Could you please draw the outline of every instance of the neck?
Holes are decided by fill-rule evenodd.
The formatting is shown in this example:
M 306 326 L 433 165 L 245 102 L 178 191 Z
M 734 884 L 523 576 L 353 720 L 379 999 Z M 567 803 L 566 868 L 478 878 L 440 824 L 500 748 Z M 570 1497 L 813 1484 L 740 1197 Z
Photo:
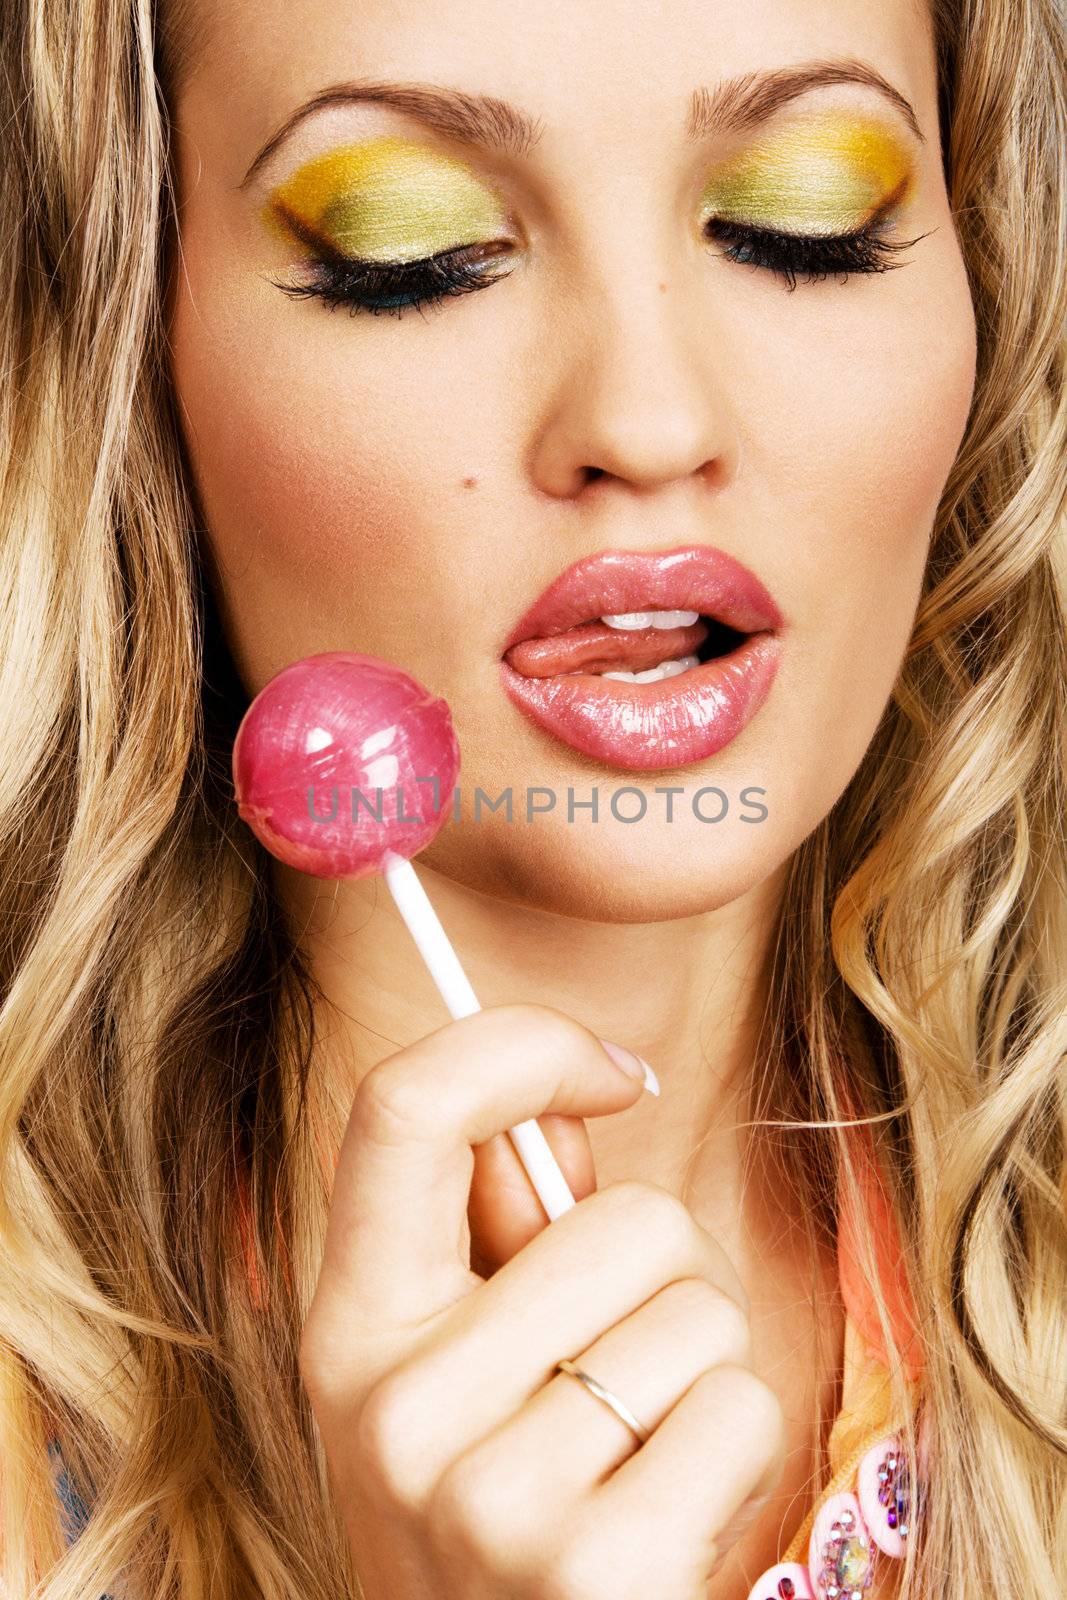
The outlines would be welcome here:
M 581 920 L 478 892 L 428 867 L 420 856 L 415 867 L 483 1006 L 534 1001 L 567 1013 L 597 1034 L 630 1047 L 650 1061 L 662 1086 L 661 1098 L 646 1096 L 623 1114 L 586 1121 L 599 1187 L 625 1177 L 644 1178 L 679 1195 L 697 1187 L 703 1212 L 732 1228 L 756 1195 L 742 1193 L 745 1138 L 738 1128 L 748 1117 L 758 1029 L 766 1001 L 770 947 L 786 868 L 722 907 L 665 922 L 615 923 Z M 274 863 L 283 900 L 331 1012 L 330 1071 L 342 1074 L 336 1091 L 350 1096 L 363 1075 L 381 1059 L 448 1022 L 447 1012 L 381 877 L 339 882 L 319 880 Z

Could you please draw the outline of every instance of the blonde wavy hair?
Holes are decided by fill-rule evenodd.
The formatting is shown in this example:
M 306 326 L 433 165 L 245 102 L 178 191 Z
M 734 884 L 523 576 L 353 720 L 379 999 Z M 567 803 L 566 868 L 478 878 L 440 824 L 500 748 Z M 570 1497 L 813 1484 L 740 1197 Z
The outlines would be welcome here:
M 338 1149 L 349 1108 L 308 1095 L 316 990 L 272 888 L 268 859 L 236 818 L 228 779 L 229 747 L 244 703 L 198 558 L 198 516 L 170 388 L 166 331 L 176 226 L 167 105 L 183 67 L 188 18 L 175 6 L 157 20 L 149 0 L 10 0 L 0 11 L 0 420 L 0 1423 L 3 1509 L 1 1573 L 18 1600 L 96 1595 L 121 1583 L 143 1600 L 334 1600 L 356 1584 L 295 1354 L 320 1262 L 331 1179 L 321 1151 Z M 979 346 L 975 403 L 939 509 L 914 635 L 879 731 L 843 797 L 796 853 L 783 903 L 757 1101 L 760 1127 L 782 1142 L 804 1225 L 830 1238 L 841 1202 L 861 1193 L 846 1128 L 850 1114 L 876 1135 L 927 1352 L 922 1411 L 934 1468 L 902 1572 L 901 1594 L 916 1600 L 1044 1600 L 1067 1589 L 1067 628 L 1064 357 L 1067 145 L 1065 34 L 1052 0 L 933 0 L 945 174 L 976 308 Z M 92 1516 L 67 1546 L 48 1460 L 55 1439 Z M 909 1448 L 916 1441 L 892 1323 L 877 1295 Z M 257 1300 L 238 1244 L 242 1171 L 249 1201 L 248 1241 L 263 1292 Z

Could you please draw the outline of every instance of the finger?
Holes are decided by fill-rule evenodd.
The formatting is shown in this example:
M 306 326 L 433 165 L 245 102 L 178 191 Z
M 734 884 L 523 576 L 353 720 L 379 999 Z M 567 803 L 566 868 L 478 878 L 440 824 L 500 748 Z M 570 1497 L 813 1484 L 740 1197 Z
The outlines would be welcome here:
M 579 1505 L 639 1448 L 639 1438 L 616 1412 L 572 1374 L 560 1372 L 511 1416 L 453 1460 L 441 1483 L 447 1502 L 476 1504 L 480 1519 L 507 1526 L 510 1539 L 533 1558 L 548 1548 Z M 752 1352 L 749 1320 L 737 1303 L 703 1278 L 675 1279 L 574 1358 L 575 1364 L 619 1398 L 651 1434 L 704 1372 L 719 1364 L 746 1365 Z
M 642 1093 L 641 1083 L 620 1071 L 595 1035 L 572 1018 L 544 1006 L 497 1006 L 448 1024 L 373 1068 L 359 1084 L 339 1156 L 314 1310 L 318 1324 L 335 1316 L 349 1337 L 361 1329 L 374 1333 L 420 1324 L 481 1284 L 464 1259 L 462 1245 L 473 1166 L 472 1147 L 525 1120 L 550 1111 L 572 1116 L 596 1115 L 630 1106 Z
M 786 1437 L 782 1407 L 771 1389 L 746 1366 L 723 1364 L 702 1374 L 639 1449 L 588 1497 L 586 1512 L 575 1519 L 573 1534 L 564 1557 L 577 1594 L 583 1592 L 583 1572 L 589 1593 L 612 1594 L 622 1600 L 642 1600 L 651 1593 L 674 1596 L 703 1596 L 707 1580 L 734 1541 L 731 1525 L 735 1518 L 749 1526 L 746 1508 L 750 1500 L 765 1499 L 780 1480 L 784 1466 Z
M 390 1373 L 379 1386 L 378 1409 L 392 1440 L 390 1449 L 397 1476 L 403 1479 L 408 1503 L 421 1504 L 452 1460 L 509 1419 L 555 1376 L 558 1359 L 584 1350 L 676 1278 L 707 1277 L 748 1314 L 745 1293 L 725 1252 L 674 1196 L 652 1184 L 625 1181 L 595 1192 L 559 1217 L 473 1294 L 457 1300 L 429 1331 L 423 1330 L 417 1353 Z M 418 1424 L 429 1414 L 435 1419 L 432 1438 Z
M 681 1200 L 654 1184 L 628 1179 L 593 1192 L 536 1235 L 480 1288 L 475 1304 L 457 1303 L 424 1348 L 423 1362 L 442 1391 L 454 1391 L 460 1404 L 478 1404 L 469 1391 L 469 1373 L 521 1401 L 549 1380 L 560 1357 L 588 1349 L 601 1335 L 677 1278 L 702 1277 L 748 1314 L 748 1298 L 732 1262 L 717 1241 L 700 1226 Z
M 474 1171 L 467 1214 L 471 1230 L 471 1267 L 483 1277 L 488 1277 L 548 1224 L 545 1211 L 532 1187 L 512 1143 L 506 1134 L 499 1134 L 474 1149 Z M 595 1168 L 589 1139 L 583 1119 L 549 1114 L 539 1119 L 542 1130 L 576 1200 L 582 1199 L 596 1189 Z

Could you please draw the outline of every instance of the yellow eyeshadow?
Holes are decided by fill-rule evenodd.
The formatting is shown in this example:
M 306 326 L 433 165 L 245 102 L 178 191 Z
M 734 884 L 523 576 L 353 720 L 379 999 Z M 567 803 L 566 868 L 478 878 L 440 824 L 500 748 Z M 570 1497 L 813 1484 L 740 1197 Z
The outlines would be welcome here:
M 903 139 L 878 120 L 835 110 L 808 114 L 750 144 L 715 170 L 702 195 L 703 215 L 812 236 L 852 231 L 870 218 L 877 208 L 899 190 L 898 203 L 909 196 L 915 181 L 911 155 Z
M 388 136 L 338 148 L 310 161 L 272 192 L 262 217 L 269 230 L 290 244 L 297 235 L 286 221 L 285 212 L 338 251 L 354 257 L 393 261 L 417 260 L 448 249 L 485 242 L 509 230 L 507 213 L 494 193 L 461 162 L 444 153 L 398 137 Z

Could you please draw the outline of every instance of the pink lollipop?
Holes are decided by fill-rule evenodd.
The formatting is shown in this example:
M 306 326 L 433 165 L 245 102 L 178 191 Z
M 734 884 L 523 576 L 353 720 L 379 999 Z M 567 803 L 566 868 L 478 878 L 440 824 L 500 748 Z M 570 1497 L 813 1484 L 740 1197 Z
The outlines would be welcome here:
M 306 873 L 327 878 L 359 878 L 381 871 L 388 851 L 407 859 L 429 844 L 442 825 L 458 774 L 460 755 L 448 707 L 396 666 L 370 656 L 337 651 L 306 658 L 284 668 L 260 691 L 242 720 L 232 753 L 239 813 L 274 856 Z
M 240 724 L 233 750 L 233 776 L 239 814 L 269 851 L 287 865 L 323 878 L 360 878 L 380 871 L 453 1019 L 482 1009 L 409 859 L 433 840 L 445 819 L 458 775 L 460 756 L 448 706 L 398 667 L 370 655 L 331 651 L 297 661 L 279 671 L 255 697 Z M 532 1119 L 506 1130 L 551 1220 L 574 1204 L 574 1198 L 537 1122 Z

